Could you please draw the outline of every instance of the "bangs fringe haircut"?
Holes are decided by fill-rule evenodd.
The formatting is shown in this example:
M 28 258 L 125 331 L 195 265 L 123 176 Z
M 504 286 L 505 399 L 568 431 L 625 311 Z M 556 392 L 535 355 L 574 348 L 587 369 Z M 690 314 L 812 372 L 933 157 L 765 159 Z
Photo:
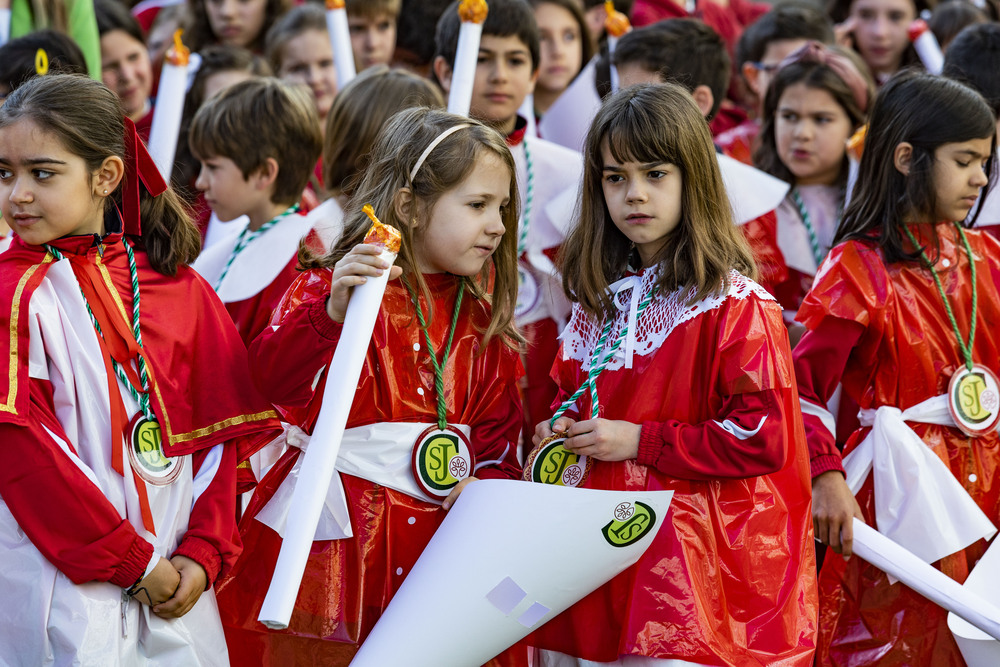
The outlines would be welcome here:
M 485 153 L 493 153 L 508 167 L 511 180 L 510 203 L 502 214 L 505 230 L 497 249 L 478 275 L 462 278 L 469 293 L 479 302 L 492 306 L 491 322 L 484 332 L 483 350 L 495 336 L 500 336 L 504 344 L 513 349 L 525 341 L 514 325 L 514 313 L 517 297 L 517 231 L 519 216 L 519 198 L 514 160 L 504 139 L 494 130 L 476 121 L 440 110 L 418 107 L 399 112 L 388 121 L 373 145 L 366 169 L 345 208 L 343 233 L 335 246 L 324 256 L 307 259 L 306 266 L 331 268 L 353 248 L 362 242 L 372 224 L 361 208 L 370 203 L 381 221 L 398 229 L 402 237 L 401 249 L 396 261 L 403 269 L 403 279 L 430 304 L 432 295 L 419 269 L 413 243 L 438 199 L 446 192 L 460 183 L 473 169 L 479 156 Z M 428 156 L 411 183 L 409 175 L 423 150 L 445 130 L 459 124 L 470 125 L 446 137 Z M 398 218 L 396 204 L 398 192 L 407 187 L 413 193 L 414 205 L 411 220 Z
M 729 289 L 729 271 L 734 269 L 755 280 L 757 271 L 749 246 L 735 225 L 708 126 L 689 93 L 678 84 L 632 86 L 607 99 L 595 118 L 585 141 L 583 193 L 577 223 L 564 244 L 559 257 L 565 293 L 597 319 L 612 316 L 617 310 L 608 291 L 609 285 L 625 275 L 635 254 L 632 242 L 613 223 L 604 200 L 602 187 L 603 173 L 602 146 L 606 143 L 613 158 L 618 162 L 669 163 L 679 167 L 682 178 L 681 219 L 654 260 L 661 274 L 657 286 L 661 294 L 694 287 L 693 302 Z

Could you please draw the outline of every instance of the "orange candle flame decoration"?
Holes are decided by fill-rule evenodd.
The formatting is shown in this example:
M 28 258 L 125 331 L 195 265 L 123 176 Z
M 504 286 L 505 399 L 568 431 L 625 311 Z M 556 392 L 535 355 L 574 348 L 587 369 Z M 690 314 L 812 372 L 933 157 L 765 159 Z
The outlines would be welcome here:
M 480 24 L 484 22 L 488 14 L 488 3 L 484 0 L 462 0 L 459 5 L 458 12 L 461 21 L 463 22 Z
M 326 0 L 325 4 L 327 10 L 331 10 L 344 9 L 346 5 L 345 4 L 345 0 Z
M 605 9 L 607 16 L 605 20 L 605 29 L 611 37 L 619 38 L 631 30 L 631 26 L 627 16 L 623 13 L 615 10 L 613 0 L 605 0 Z
M 368 230 L 363 243 L 382 246 L 390 252 L 398 254 L 401 246 L 401 236 L 398 230 L 381 222 L 375 215 L 373 207 L 369 204 L 365 204 L 362 210 L 369 218 L 372 222 L 372 227 Z
M 867 129 L 867 125 L 864 125 L 856 131 L 848 141 L 847 147 L 848 151 L 856 160 L 860 160 L 863 153 Z
M 185 66 L 189 64 L 190 54 L 190 50 L 185 46 L 181 40 L 183 29 L 177 29 L 173 35 L 173 46 L 168 49 L 165 58 L 168 63 L 175 66 Z

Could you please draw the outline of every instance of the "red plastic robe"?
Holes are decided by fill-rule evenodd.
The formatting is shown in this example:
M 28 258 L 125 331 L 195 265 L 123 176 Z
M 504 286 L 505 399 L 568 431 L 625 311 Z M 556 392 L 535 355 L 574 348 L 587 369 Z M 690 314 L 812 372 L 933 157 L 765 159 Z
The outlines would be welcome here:
M 541 628 L 532 637 L 536 646 L 596 661 L 612 661 L 629 654 L 678 659 L 705 665 L 812 665 L 816 627 L 816 581 L 806 452 L 787 337 L 779 306 L 756 284 L 733 272 L 730 293 L 685 307 L 677 294 L 656 298 L 640 319 L 633 368 L 614 362 L 597 378 L 601 417 L 642 424 L 638 459 L 621 462 L 596 461 L 584 485 L 595 489 L 674 490 L 669 514 L 652 545 L 638 563 Z M 563 339 L 563 351 L 552 371 L 564 398 L 576 390 L 585 378 L 579 358 L 590 351 L 577 343 L 598 327 L 577 307 Z M 578 405 L 583 415 L 591 415 L 586 392 Z M 649 269 L 644 274 L 643 294 L 652 288 Z
M 870 243 L 851 241 L 835 247 L 799 311 L 798 317 L 808 329 L 794 355 L 802 400 L 821 406 L 838 381 L 863 409 L 889 405 L 904 409 L 947 391 L 951 375 L 963 361 L 956 338 L 930 272 L 915 263 L 885 264 L 880 250 Z M 890 584 L 884 573 L 858 558 L 844 559 L 828 550 L 820 576 L 821 620 L 818 665 L 908 665 L 961 666 L 965 664 L 946 625 L 947 612 L 900 583 Z M 1000 438 L 996 433 L 971 439 L 956 428 L 915 423 L 910 426 L 945 463 L 995 525 L 1000 521 Z M 977 269 L 978 313 L 973 360 L 1000 374 L 1000 345 L 994 324 L 1000 320 L 1000 243 L 986 233 L 967 231 Z M 941 237 L 941 252 L 935 263 L 963 338 L 969 334 L 972 284 L 968 259 L 952 222 L 923 227 L 920 237 L 925 244 L 933 228 Z M 816 416 L 805 415 L 813 475 L 843 468 L 832 436 Z M 961 583 L 987 546 L 985 540 L 934 563 L 938 568 Z M 870 477 L 856 496 L 868 524 L 875 525 L 873 491 Z M 854 448 L 868 432 L 862 428 L 848 438 L 845 453 Z
M 234 665 L 347 664 L 372 628 L 442 520 L 445 512 L 439 507 L 357 477 L 342 475 L 354 531 L 353 539 L 314 542 L 288 631 L 268 632 L 256 619 L 281 545 L 280 536 L 254 519 L 301 454 L 292 447 L 263 479 L 240 524 L 248 558 L 240 559 L 229 578 L 220 585 L 220 607 Z M 517 353 L 494 338 L 481 356 L 482 330 L 490 320 L 489 308 L 465 293 L 445 374 L 448 421 L 472 426 L 471 445 L 478 462 L 497 461 L 474 472 L 479 478 L 518 478 L 521 473 L 515 450 L 522 417 L 517 385 L 521 370 Z M 273 323 L 250 347 L 254 379 L 279 408 L 288 421 L 312 432 L 326 383 L 325 368 L 333 355 L 342 328 L 326 314 L 325 300 L 330 288 L 330 270 L 304 272 L 293 284 L 276 311 Z M 436 420 L 434 372 L 407 288 L 397 280 L 388 284 L 346 428 L 381 422 L 426 422 Z M 446 274 L 425 275 L 434 298 L 430 335 L 440 354 L 450 326 L 457 285 L 456 277 Z

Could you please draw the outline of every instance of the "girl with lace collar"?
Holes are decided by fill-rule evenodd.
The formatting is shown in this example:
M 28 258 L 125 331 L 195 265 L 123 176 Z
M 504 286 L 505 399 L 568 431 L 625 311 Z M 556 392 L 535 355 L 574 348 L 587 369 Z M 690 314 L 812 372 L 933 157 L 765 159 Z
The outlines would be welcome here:
M 580 474 L 561 478 L 555 483 L 600 489 L 673 490 L 673 502 L 661 531 L 640 561 L 532 635 L 546 665 L 584 664 L 579 660 L 635 665 L 781 664 L 811 666 L 817 612 L 806 450 L 791 366 L 789 344 L 778 303 L 753 281 L 754 259 L 734 224 L 707 126 L 688 93 L 676 85 L 630 87 L 608 100 L 594 120 L 587 138 L 581 216 L 563 248 L 564 289 L 575 304 L 552 375 L 561 389 L 555 417 L 536 426 L 535 445 L 557 433 L 565 434 L 563 458 L 573 460 Z M 529 460 L 524 469 L 537 483 L 546 481 Z

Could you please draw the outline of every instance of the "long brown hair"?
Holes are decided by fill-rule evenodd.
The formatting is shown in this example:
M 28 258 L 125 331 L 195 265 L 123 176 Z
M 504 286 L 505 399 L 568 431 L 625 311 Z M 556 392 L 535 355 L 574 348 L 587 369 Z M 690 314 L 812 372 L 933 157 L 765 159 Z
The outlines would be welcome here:
M 516 240 L 519 211 L 515 163 L 504 139 L 494 130 L 474 120 L 439 110 L 417 107 L 399 112 L 389 120 L 376 140 L 364 174 L 345 209 L 343 233 L 335 246 L 324 256 L 303 264 L 310 267 L 332 267 L 352 249 L 363 241 L 371 223 L 362 211 L 363 204 L 370 204 L 383 222 L 398 229 L 402 236 L 401 249 L 396 263 L 403 268 L 403 278 L 430 302 L 431 296 L 427 283 L 419 271 L 414 242 L 421 217 L 425 216 L 444 193 L 461 183 L 472 170 L 481 154 L 494 154 L 508 167 L 511 181 L 510 202 L 502 214 L 505 230 L 498 247 L 478 276 L 460 278 L 476 300 L 492 306 L 491 321 L 484 333 L 484 349 L 493 337 L 499 336 L 510 348 L 523 341 L 514 324 L 514 312 L 517 296 L 517 259 Z M 412 181 L 409 174 L 422 153 L 442 132 L 459 124 L 470 125 L 447 137 L 430 152 Z M 398 218 L 395 205 L 397 194 L 407 187 L 415 199 L 410 220 Z
M 879 244 L 886 263 L 920 260 L 920 249 L 910 251 L 902 226 L 907 216 L 927 216 L 924 221 L 931 221 L 937 207 L 934 168 L 936 150 L 943 144 L 990 138 L 991 150 L 985 170 L 989 177 L 987 185 L 979 193 L 983 200 L 995 182 L 992 166 L 996 158 L 996 126 L 992 111 L 979 93 L 956 81 L 916 71 L 898 73 L 884 86 L 876 98 L 872 109 L 856 185 L 834 240 L 835 244 L 848 240 Z M 903 175 L 895 166 L 894 153 L 897 146 L 904 141 L 912 145 L 909 174 Z M 935 236 L 931 244 L 938 247 L 939 241 Z
M 624 275 L 634 251 L 631 241 L 615 226 L 604 200 L 602 186 L 603 167 L 602 148 L 605 144 L 618 162 L 667 163 L 678 166 L 682 174 L 681 219 L 654 260 L 660 271 L 658 286 L 661 294 L 683 288 L 696 288 L 693 302 L 728 289 L 728 273 L 734 269 L 753 279 L 757 273 L 750 249 L 734 222 L 708 126 L 689 93 L 677 84 L 634 85 L 606 100 L 592 123 L 585 142 L 583 193 L 578 221 L 562 247 L 560 255 L 564 288 L 570 299 L 579 302 L 589 315 L 600 318 L 612 315 L 616 309 L 607 291 L 610 284 Z
M 91 171 L 98 169 L 106 158 L 113 156 L 126 160 L 124 113 L 117 95 L 99 82 L 78 75 L 48 75 L 31 79 L 11 94 L 0 109 L 0 127 L 6 127 L 21 119 L 29 119 L 45 131 L 53 133 L 71 153 L 82 158 Z M 200 251 L 200 235 L 177 196 L 169 188 L 158 196 L 152 197 L 144 187 L 140 187 L 140 214 L 142 221 L 142 236 L 134 240 L 143 245 L 154 269 L 162 274 L 175 276 L 178 266 L 194 261 Z M 105 201 L 106 207 L 115 204 L 122 210 L 122 184 Z

